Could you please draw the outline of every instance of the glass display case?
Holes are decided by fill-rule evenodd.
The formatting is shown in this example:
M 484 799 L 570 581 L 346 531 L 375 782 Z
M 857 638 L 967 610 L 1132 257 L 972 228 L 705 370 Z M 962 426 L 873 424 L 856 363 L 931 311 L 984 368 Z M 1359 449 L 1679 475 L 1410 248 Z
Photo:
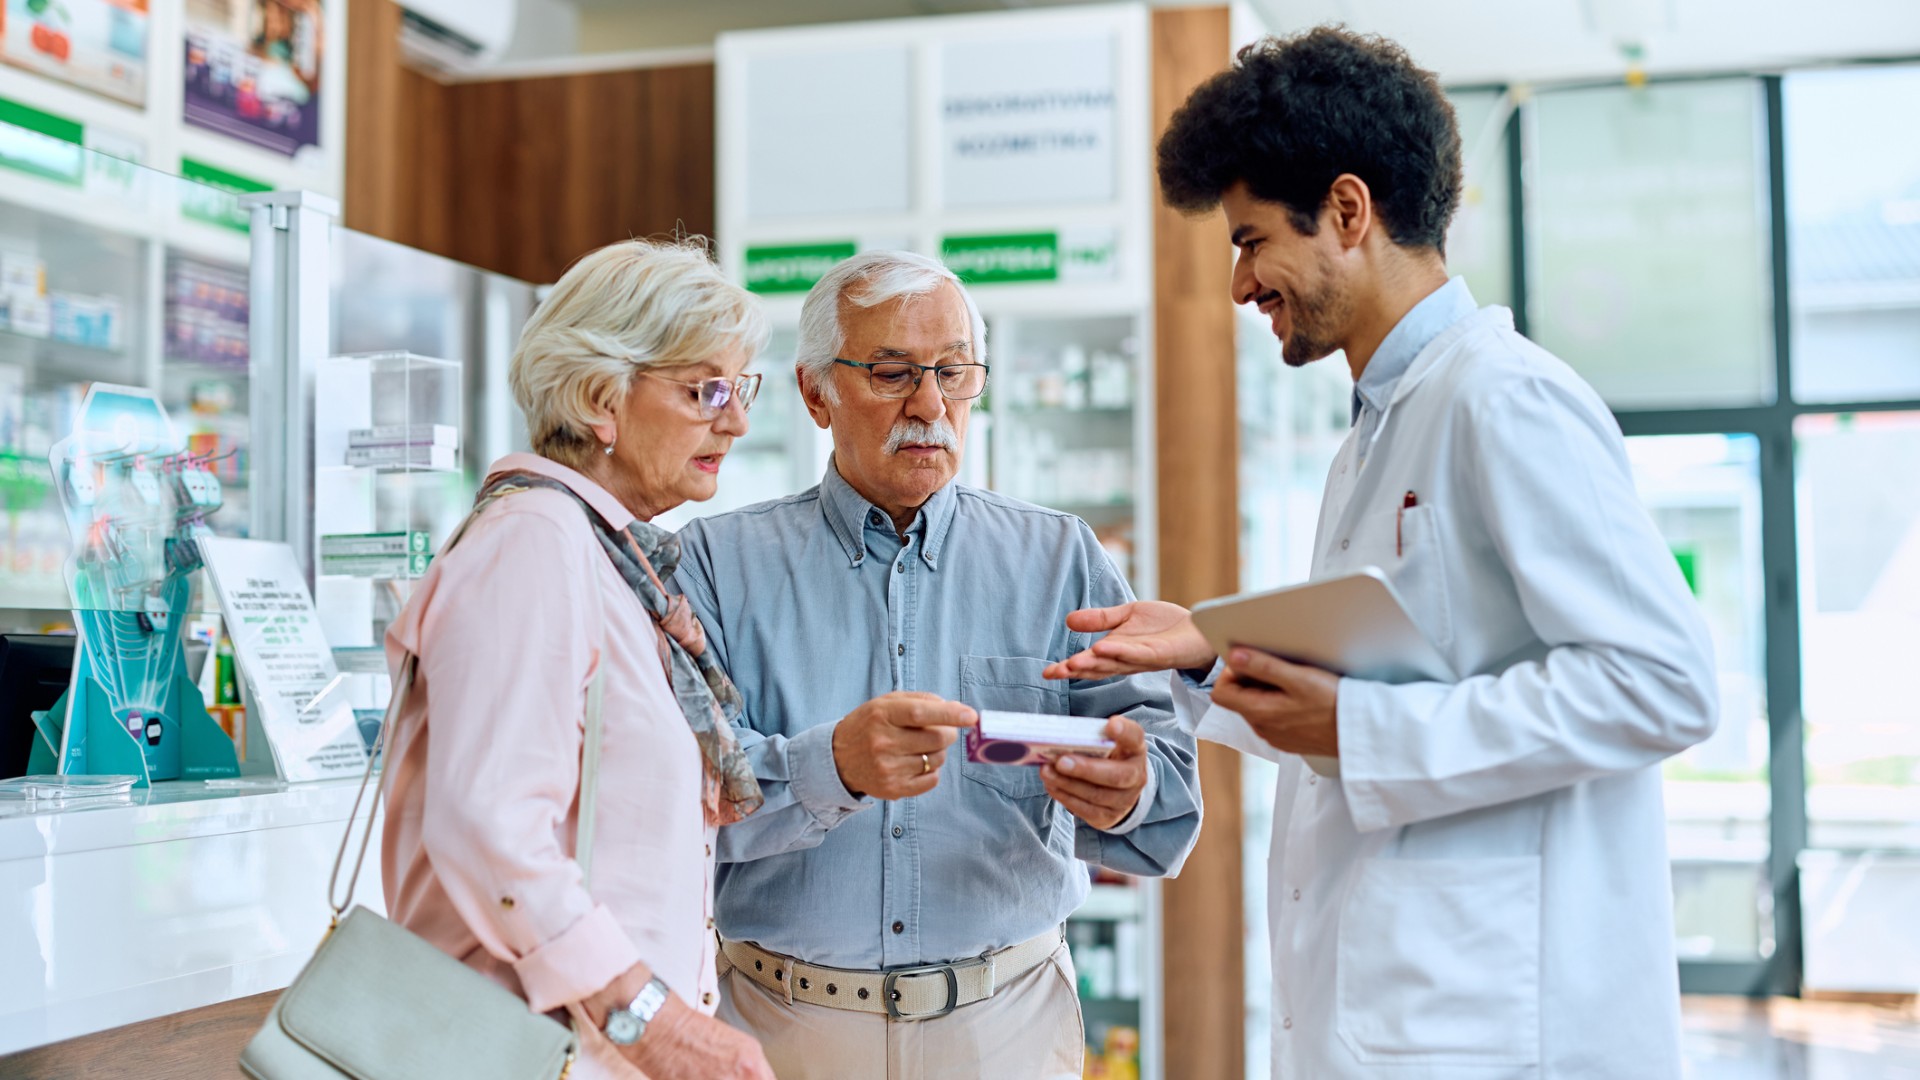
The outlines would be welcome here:
M 314 593 L 321 624 L 364 725 L 376 724 L 386 703 L 387 667 L 383 646 L 386 629 L 399 614 L 431 559 L 465 514 L 473 491 L 461 468 L 462 370 L 458 363 L 403 351 L 333 357 L 321 366 L 316 384 L 314 436 Z

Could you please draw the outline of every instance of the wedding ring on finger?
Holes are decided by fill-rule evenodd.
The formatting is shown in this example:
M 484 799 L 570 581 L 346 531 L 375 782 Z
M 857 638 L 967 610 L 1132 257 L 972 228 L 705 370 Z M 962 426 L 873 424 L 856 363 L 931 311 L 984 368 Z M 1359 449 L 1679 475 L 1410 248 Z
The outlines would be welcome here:
M 921 756 L 923 767 L 921 773 L 923 776 L 931 771 L 930 756 L 926 753 L 922 753 Z

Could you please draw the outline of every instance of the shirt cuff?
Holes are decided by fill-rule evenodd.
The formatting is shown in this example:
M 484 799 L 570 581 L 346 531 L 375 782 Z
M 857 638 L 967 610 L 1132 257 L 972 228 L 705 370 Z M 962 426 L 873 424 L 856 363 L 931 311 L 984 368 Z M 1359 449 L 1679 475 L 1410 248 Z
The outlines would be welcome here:
M 641 960 L 636 947 L 605 905 L 597 905 L 558 936 L 513 963 L 532 1011 L 541 1014 L 594 995 Z
M 1381 798 L 1378 788 L 1367 779 L 1382 776 L 1375 737 L 1379 733 L 1367 722 L 1374 711 L 1376 694 L 1384 688 L 1383 684 L 1342 677 L 1336 689 L 1336 710 L 1343 794 L 1356 831 L 1365 834 L 1384 828 L 1391 823 L 1390 813 Z
M 1109 835 L 1126 836 L 1141 826 L 1150 812 L 1157 795 L 1158 783 L 1158 772 L 1153 759 L 1150 755 L 1147 759 L 1147 777 L 1135 807 L 1126 818 L 1110 829 L 1101 830 Z
M 838 721 L 808 729 L 789 739 L 786 747 L 791 788 L 796 801 L 824 828 L 832 828 L 849 815 L 867 806 L 872 799 L 850 793 L 840 778 L 833 751 L 833 737 Z
M 1210 693 L 1212 687 L 1224 670 L 1224 659 L 1217 659 L 1212 665 L 1204 668 L 1186 668 L 1176 669 L 1176 675 L 1190 687 L 1203 692 Z

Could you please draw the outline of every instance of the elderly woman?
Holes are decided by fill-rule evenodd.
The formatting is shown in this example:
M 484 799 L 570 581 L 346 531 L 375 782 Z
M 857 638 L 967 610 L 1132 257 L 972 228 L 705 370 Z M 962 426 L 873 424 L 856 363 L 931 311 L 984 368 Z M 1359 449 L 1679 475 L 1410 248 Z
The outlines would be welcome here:
M 725 675 L 707 659 L 696 621 L 661 586 L 678 560 L 677 541 L 647 520 L 685 501 L 711 498 L 728 447 L 743 434 L 759 377 L 741 374 L 769 333 L 754 299 L 723 279 L 698 245 L 627 241 L 598 250 L 573 266 L 527 324 L 509 376 L 536 450 L 496 461 L 469 518 L 436 559 L 387 636 L 395 671 L 409 653 L 418 658 L 416 680 L 390 735 L 391 792 L 383 848 L 385 897 L 393 919 L 528 1000 L 533 1011 L 569 1014 L 581 1042 L 574 1078 L 651 1076 L 659 1080 L 772 1077 L 756 1042 L 718 1021 L 711 894 L 715 827 L 757 809 L 761 794 L 727 724 L 739 698 Z M 576 851 L 587 714 L 596 695 L 600 720 L 596 842 Z

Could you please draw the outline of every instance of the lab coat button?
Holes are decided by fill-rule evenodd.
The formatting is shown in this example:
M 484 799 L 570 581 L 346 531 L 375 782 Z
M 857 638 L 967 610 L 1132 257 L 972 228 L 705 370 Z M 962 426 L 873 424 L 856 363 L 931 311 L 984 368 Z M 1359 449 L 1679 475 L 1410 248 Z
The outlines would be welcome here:
M 1317 785 L 1317 775 L 1313 775 L 1309 777 L 1309 785 L 1313 786 Z
M 1293 1025 L 1290 1017 L 1283 1019 L 1283 1029 L 1290 1030 Z
M 1293 901 L 1299 901 L 1302 895 L 1301 890 L 1295 889 L 1292 894 Z
M 1349 539 L 1342 539 L 1340 546 L 1343 551 L 1348 550 L 1350 543 Z

